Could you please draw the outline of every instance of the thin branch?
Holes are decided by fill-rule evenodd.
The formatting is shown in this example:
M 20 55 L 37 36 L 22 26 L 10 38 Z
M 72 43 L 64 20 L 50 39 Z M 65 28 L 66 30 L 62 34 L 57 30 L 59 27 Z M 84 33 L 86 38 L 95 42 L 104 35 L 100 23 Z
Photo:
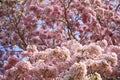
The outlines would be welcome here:
M 120 3 L 119 3 L 116 8 L 115 10 L 117 13 L 118 8 L 119 10 L 120 4 Z
M 65 16 L 66 26 L 67 24 L 69 38 L 70 38 L 71 35 L 75 40 L 77 40 L 78 41 L 75 36 L 76 35 L 73 35 L 72 29 L 72 25 L 70 21 L 69 23 L 69 20 L 67 18 L 67 9 L 69 8 L 70 4 L 72 1 L 71 0 L 68 2 L 68 6 L 66 6 L 68 7 L 64 6 L 64 16 L 65 14 L 64 18 Z

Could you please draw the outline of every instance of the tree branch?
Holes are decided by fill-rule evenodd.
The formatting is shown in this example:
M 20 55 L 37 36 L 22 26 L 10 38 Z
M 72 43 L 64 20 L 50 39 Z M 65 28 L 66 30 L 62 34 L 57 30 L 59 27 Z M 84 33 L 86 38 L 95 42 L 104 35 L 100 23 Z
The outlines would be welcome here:
M 120 5 L 120 3 L 119 3 L 115 10 L 117 12 L 118 9 Z

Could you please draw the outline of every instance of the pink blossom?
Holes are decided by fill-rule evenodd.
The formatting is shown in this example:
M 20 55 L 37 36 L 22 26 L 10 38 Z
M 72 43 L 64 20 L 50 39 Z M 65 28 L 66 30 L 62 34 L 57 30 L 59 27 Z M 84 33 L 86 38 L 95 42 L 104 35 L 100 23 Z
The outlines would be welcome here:
M 99 47 L 105 48 L 103 47 L 107 47 L 108 44 L 106 40 L 103 40 L 96 43 L 99 45 L 101 46 Z
M 22 61 L 18 62 L 15 66 L 19 71 L 20 72 L 24 72 L 29 70 L 30 68 L 31 70 L 31 66 L 32 67 L 30 62 L 26 61 Z
M 65 80 L 70 80 L 74 79 L 77 80 L 79 79 L 84 80 L 88 80 L 96 78 L 102 80 L 106 79 L 107 80 L 113 77 L 117 79 L 120 73 L 119 70 L 120 64 L 119 66 L 120 60 L 120 27 L 119 29 L 120 23 L 120 11 L 119 0 L 0 0 L 0 13 L 1 11 L 0 18 L 0 52 L 2 53 L 1 58 L 2 65 L 0 67 L 1 71 L 4 76 L 4 80 Z M 19 47 L 16 49 L 14 48 L 14 44 Z M 3 69 L 6 71 L 2 71 Z
M 13 65 L 14 67 L 16 63 L 20 61 L 20 59 L 14 55 L 8 58 L 8 62 L 4 67 L 5 69 L 9 69 L 13 67 Z
M 30 10 L 34 11 L 34 12 L 38 10 L 38 6 L 34 5 L 31 5 L 30 8 Z
M 2 38 L 6 36 L 7 35 L 3 32 L 0 32 L 0 38 Z
M 87 45 L 89 46 L 84 46 L 84 53 L 82 53 L 86 55 L 86 57 L 91 58 L 96 57 L 102 55 L 102 51 L 103 51 L 101 47 L 100 46 L 96 46 L 93 42 L 92 44 Z
M 70 74 L 72 78 L 76 80 L 83 79 L 86 75 L 87 74 L 86 65 L 82 63 L 74 63 L 70 68 Z

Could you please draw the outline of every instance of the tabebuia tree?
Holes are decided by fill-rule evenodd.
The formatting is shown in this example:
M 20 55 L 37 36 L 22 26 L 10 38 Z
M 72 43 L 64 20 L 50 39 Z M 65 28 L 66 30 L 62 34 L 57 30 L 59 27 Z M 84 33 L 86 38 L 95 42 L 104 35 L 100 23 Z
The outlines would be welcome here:
M 120 0 L 0 0 L 0 79 L 3 80 L 119 80 L 120 78 Z

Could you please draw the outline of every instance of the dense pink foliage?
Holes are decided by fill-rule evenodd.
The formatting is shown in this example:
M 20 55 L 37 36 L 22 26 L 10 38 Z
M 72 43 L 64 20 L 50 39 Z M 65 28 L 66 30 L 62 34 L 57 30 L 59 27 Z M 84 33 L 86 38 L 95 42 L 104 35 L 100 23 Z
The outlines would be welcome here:
M 114 79 L 120 79 L 120 0 L 0 0 L 0 72 L 0 79 L 13 80 L 53 80 L 51 79 L 60 80 L 77 80 L 81 79 L 90 80 L 96 77 L 100 80 L 105 79 L 105 80 Z M 16 47 L 20 47 L 20 51 L 16 51 Z
M 94 76 L 98 78 L 98 80 L 102 80 L 102 78 L 107 78 L 108 80 L 111 75 L 113 77 L 119 75 L 119 73 L 115 72 L 115 69 L 117 69 L 118 59 L 117 54 L 119 54 L 116 49 L 113 50 L 114 47 L 118 47 L 119 49 L 119 46 L 108 46 L 105 40 L 95 43 L 91 43 L 88 45 L 81 45 L 78 41 L 74 40 L 70 40 L 68 41 L 63 43 L 62 46 L 54 48 L 55 49 L 49 48 L 48 48 L 42 51 L 38 51 L 36 46 L 34 45 L 28 45 L 27 50 L 22 52 L 22 56 L 23 60 L 19 61 L 13 56 L 14 57 L 9 58 L 7 65 L 9 65 L 9 62 L 12 60 L 16 60 L 13 62 L 18 62 L 13 66 L 11 67 L 6 70 L 6 74 L 5 79 L 8 80 L 18 80 L 22 79 L 29 80 L 68 80 L 79 80 L 83 79 L 88 80 L 92 80 L 92 76 L 94 79 Z M 102 44 L 104 44 L 104 48 L 99 46 L 100 42 Z M 28 60 L 24 60 L 25 57 Z M 94 75 L 97 74 L 96 76 Z M 72 44 L 74 45 L 71 45 Z M 90 76 L 91 75 L 91 78 Z

